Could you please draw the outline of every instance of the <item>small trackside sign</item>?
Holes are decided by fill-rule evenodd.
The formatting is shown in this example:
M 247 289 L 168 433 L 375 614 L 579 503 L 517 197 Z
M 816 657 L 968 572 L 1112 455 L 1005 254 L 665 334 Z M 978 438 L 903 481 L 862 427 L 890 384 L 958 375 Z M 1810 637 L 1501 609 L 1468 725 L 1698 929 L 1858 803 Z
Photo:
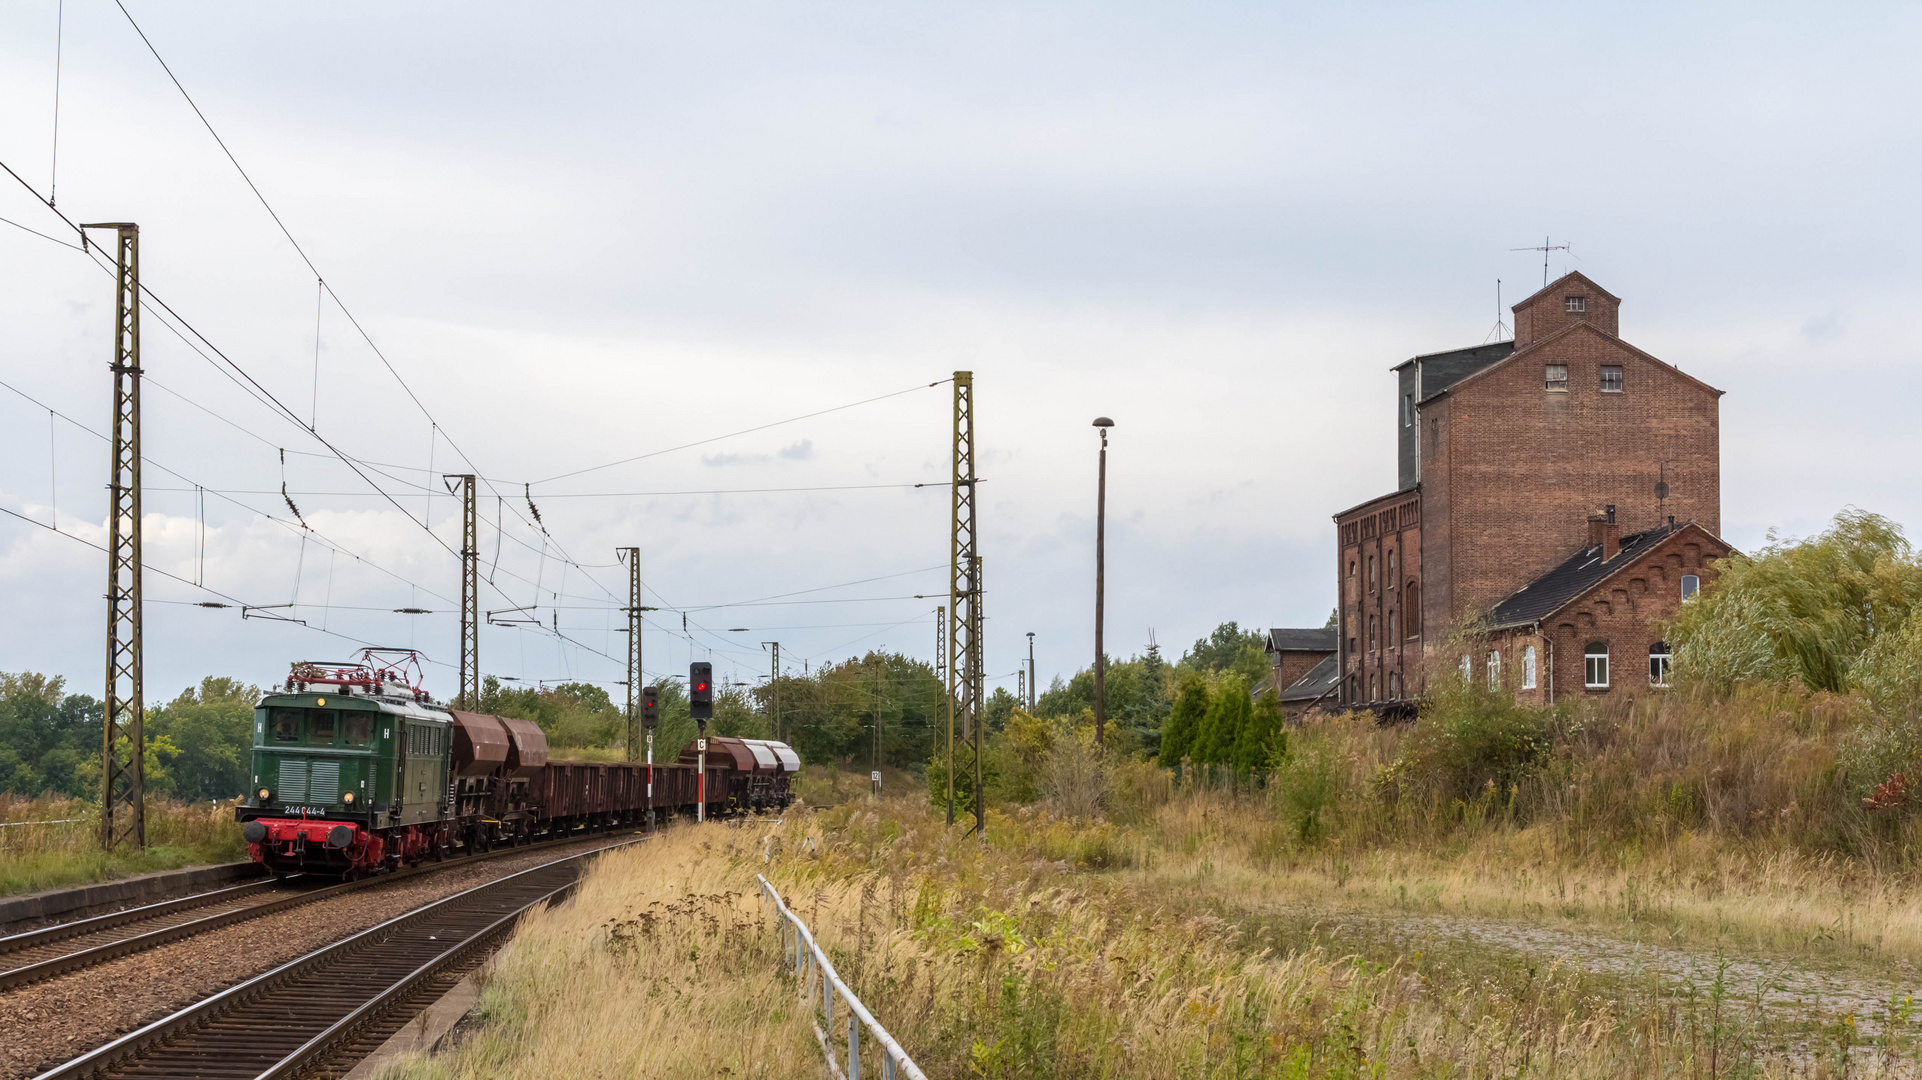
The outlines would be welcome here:
M 704 753 L 707 749 L 707 738 L 699 738 L 697 741 L 697 750 Z

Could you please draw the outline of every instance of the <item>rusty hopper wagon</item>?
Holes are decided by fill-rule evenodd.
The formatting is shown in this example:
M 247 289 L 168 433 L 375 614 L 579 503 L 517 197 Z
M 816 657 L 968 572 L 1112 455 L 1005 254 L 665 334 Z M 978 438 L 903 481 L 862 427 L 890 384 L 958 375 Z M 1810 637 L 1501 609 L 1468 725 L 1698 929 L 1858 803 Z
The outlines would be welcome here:
M 693 743 L 676 763 L 650 766 L 637 763 L 552 761 L 544 733 L 530 721 L 446 708 L 418 688 L 418 660 L 407 650 L 369 650 L 349 664 L 296 664 L 286 683 L 257 706 L 252 791 L 237 813 L 251 857 L 278 873 L 319 872 L 352 877 L 453 854 L 695 813 L 700 791 Z M 800 765 L 794 750 L 779 742 L 711 737 L 707 764 L 706 817 L 778 809 L 792 803 L 790 776 Z

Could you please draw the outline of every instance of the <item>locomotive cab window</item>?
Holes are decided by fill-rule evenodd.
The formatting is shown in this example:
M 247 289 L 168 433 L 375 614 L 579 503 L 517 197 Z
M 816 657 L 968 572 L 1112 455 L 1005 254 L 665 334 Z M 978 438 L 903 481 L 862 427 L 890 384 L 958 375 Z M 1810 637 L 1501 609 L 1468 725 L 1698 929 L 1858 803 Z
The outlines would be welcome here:
M 364 713 L 353 713 L 346 717 L 344 723 L 344 745 L 351 747 L 361 747 L 370 744 L 372 732 L 372 716 Z
M 272 715 L 274 741 L 285 742 L 295 742 L 300 738 L 300 716 L 298 710 L 288 709 L 274 709 Z
M 334 744 L 337 718 L 337 713 L 332 710 L 313 710 L 309 715 L 309 735 L 308 742 L 313 745 L 330 746 Z

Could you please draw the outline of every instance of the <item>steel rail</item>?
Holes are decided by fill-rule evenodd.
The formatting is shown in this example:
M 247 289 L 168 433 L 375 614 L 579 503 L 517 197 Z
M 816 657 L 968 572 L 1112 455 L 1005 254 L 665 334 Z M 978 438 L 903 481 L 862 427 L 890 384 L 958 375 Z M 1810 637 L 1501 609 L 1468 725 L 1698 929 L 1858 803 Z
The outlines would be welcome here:
M 588 836 L 546 840 L 522 847 L 509 847 L 363 878 L 275 899 L 160 928 L 0 971 L 0 990 L 9 989 L 106 962 L 295 907 L 334 899 L 347 893 L 380 886 L 463 865 L 526 853 L 543 845 L 579 842 Z M 265 889 L 279 883 L 270 880 L 239 888 Z M 58 926 L 16 937 L 25 937 L 59 930 Z M 24 943 L 13 951 L 47 943 Z M 173 904 L 197 899 L 191 896 Z M 59 935 L 48 941 L 63 940 Z
M 268 876 L 266 879 L 217 889 L 101 915 L 58 923 L 36 930 L 0 937 L 0 955 L 110 929 L 199 907 L 225 902 L 277 887 L 284 883 Z
M 184 1060 L 154 1066 L 178 1075 L 286 1077 L 310 1067 L 449 965 L 460 963 L 507 931 L 528 909 L 566 894 L 579 882 L 581 860 L 647 840 L 642 837 L 567 856 L 454 894 L 305 955 L 191 1005 L 39 1075 L 35 1080 L 79 1080 L 118 1071 L 140 1074 L 143 1056 L 165 1051 Z M 377 949 L 407 932 L 436 928 L 436 919 L 455 928 L 441 947 L 438 934 L 405 942 L 414 952 L 426 947 L 437 954 L 423 964 L 408 963 L 371 996 L 354 1001 L 344 979 L 372 979 L 384 960 L 391 964 L 409 953 L 400 949 Z M 269 1021 L 253 1027 L 244 1020 L 226 1025 L 231 1015 L 256 1005 Z M 237 1044 L 279 1055 L 261 1066 L 249 1064 L 237 1050 Z M 321 995 L 300 984 L 309 977 L 325 974 L 337 991 Z M 503 912 L 476 912 L 493 894 L 505 894 L 511 907 Z M 473 932 L 461 933 L 460 922 L 477 914 L 486 921 Z M 534 875 L 551 875 L 565 869 L 566 879 L 549 884 Z M 299 1039 L 289 1051 L 271 1050 L 267 1044 L 286 1042 Z M 202 1035 L 205 1048 L 196 1051 L 193 1041 Z
M 900 1074 L 915 1080 L 928 1080 L 923 1072 L 843 981 L 803 921 L 788 909 L 766 876 L 757 874 L 764 901 L 771 903 L 778 918 L 786 962 L 791 963 L 803 999 L 812 1002 L 810 964 L 818 966 L 822 984 L 821 1007 L 826 1030 L 818 1023 L 813 1027 L 831 1074 L 848 1080 L 860 1080 L 859 1033 L 863 1025 L 882 1050 L 882 1080 L 893 1080 Z M 834 1029 L 834 997 L 837 987 L 849 1008 L 845 1070 L 835 1062 L 828 1032 Z

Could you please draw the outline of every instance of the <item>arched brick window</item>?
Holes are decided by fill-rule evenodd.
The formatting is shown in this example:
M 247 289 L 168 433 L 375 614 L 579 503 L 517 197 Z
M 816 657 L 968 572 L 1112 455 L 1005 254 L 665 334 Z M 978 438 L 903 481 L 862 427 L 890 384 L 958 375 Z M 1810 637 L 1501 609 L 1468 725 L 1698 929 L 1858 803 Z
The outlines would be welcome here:
M 1411 579 L 1407 585 L 1404 601 L 1406 631 L 1405 636 L 1409 638 L 1419 637 L 1421 632 L 1420 587 L 1418 581 Z
M 1589 641 L 1584 648 L 1584 686 L 1590 689 L 1606 689 L 1610 686 L 1609 652 L 1607 643 L 1603 641 Z

